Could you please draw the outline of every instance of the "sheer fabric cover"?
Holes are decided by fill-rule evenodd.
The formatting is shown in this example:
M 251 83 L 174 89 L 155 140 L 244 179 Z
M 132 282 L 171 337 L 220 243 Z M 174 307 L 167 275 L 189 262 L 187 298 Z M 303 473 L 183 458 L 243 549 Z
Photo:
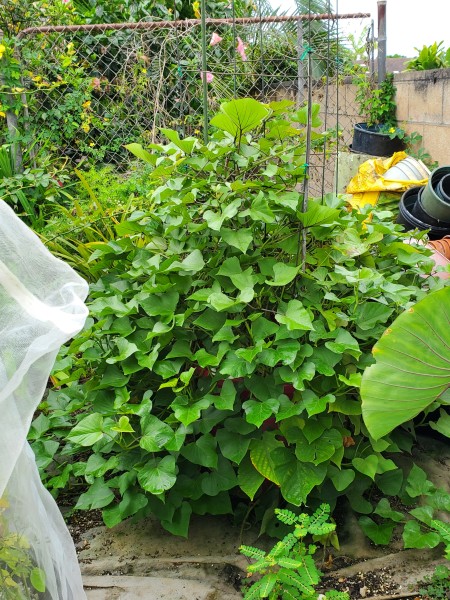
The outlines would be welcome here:
M 8 507 L 4 513 L 8 529 L 23 535 L 30 545 L 30 555 L 34 563 L 46 573 L 46 592 L 41 596 L 47 600 L 85 600 L 85 596 L 73 542 L 54 500 L 41 483 L 33 453 L 26 440 L 34 413 L 43 396 L 51 369 L 60 346 L 81 330 L 88 313 L 84 303 L 88 291 L 87 284 L 67 265 L 53 256 L 30 229 L 24 224 L 4 202 L 0 200 L 0 497 L 6 500 Z

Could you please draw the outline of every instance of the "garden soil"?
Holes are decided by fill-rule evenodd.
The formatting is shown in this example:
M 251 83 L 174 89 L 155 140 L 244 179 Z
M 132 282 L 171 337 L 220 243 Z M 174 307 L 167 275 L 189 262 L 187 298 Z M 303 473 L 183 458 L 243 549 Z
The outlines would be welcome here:
M 243 598 L 240 590 L 248 561 L 237 551 L 240 542 L 268 549 L 274 541 L 258 539 L 257 531 L 250 529 L 243 531 L 232 526 L 227 518 L 203 516 L 192 518 L 189 539 L 175 537 L 168 533 L 154 520 L 134 524 L 125 522 L 110 530 L 101 524 L 100 514 L 94 513 L 77 513 L 70 523 L 70 528 L 76 543 L 88 600 L 232 600 Z M 338 589 L 349 592 L 351 599 L 417 598 L 419 585 L 425 576 L 431 575 L 436 565 L 445 563 L 441 547 L 431 550 L 403 550 L 400 535 L 386 548 L 375 546 L 364 536 L 358 526 L 356 517 L 349 511 L 340 515 L 337 530 L 341 545 L 340 551 L 327 551 L 318 557 L 324 577 L 320 591 Z M 422 438 L 414 461 L 425 469 L 436 486 L 449 489 L 450 446 L 432 439 Z

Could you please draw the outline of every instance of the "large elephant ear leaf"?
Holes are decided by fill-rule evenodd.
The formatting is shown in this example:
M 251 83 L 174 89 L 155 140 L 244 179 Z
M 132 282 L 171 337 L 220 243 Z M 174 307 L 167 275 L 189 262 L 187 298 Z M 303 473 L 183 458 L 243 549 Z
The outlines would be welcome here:
M 363 375 L 361 387 L 362 409 L 363 418 L 370 435 L 375 439 L 379 439 L 401 424 L 413 418 L 435 401 L 441 399 L 442 403 L 449 403 L 442 397 L 450 385 L 450 287 L 431 293 L 413 307 L 400 315 L 386 331 L 382 337 L 373 348 L 373 353 L 376 363 L 366 369 Z

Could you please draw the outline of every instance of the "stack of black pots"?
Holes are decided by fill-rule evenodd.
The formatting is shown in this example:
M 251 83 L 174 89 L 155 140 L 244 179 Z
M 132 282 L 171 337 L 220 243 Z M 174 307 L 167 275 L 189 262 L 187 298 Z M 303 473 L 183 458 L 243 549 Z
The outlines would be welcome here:
M 404 193 L 400 201 L 397 223 L 402 224 L 407 231 L 415 229 L 424 230 L 429 230 L 428 237 L 432 240 L 440 239 L 450 234 L 450 166 L 444 166 L 436 169 L 432 172 L 426 186 L 415 187 L 411 188 Z

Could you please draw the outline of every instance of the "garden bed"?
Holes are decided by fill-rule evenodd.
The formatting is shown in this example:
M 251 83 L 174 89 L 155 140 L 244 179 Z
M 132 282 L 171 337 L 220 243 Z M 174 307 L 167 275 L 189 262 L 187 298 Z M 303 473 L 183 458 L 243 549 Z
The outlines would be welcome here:
M 193 520 L 190 539 L 182 540 L 167 533 L 155 522 L 133 525 L 125 522 L 111 531 L 100 525 L 89 529 L 82 534 L 78 547 L 80 562 L 89 600 L 117 598 L 156 600 L 191 600 L 196 597 L 200 600 L 231 600 L 242 598 L 240 590 L 248 561 L 236 551 L 240 528 L 234 528 L 221 516 Z M 318 589 L 319 593 L 332 589 L 348 592 L 351 600 L 362 598 L 402 598 L 418 596 L 418 582 L 432 573 L 436 565 L 442 563 L 441 551 L 432 550 L 402 550 L 390 552 L 361 541 L 358 535 L 342 547 L 332 560 L 327 554 L 325 564 L 320 564 L 324 577 Z M 255 529 L 244 533 L 244 539 L 257 545 Z M 371 554 L 372 558 L 359 559 L 350 555 L 359 552 L 364 556 Z M 111 595 L 114 588 L 122 594 L 127 590 L 127 595 Z M 140 596 L 144 589 L 147 595 Z M 265 540 L 266 547 L 271 543 Z
M 241 588 L 249 561 L 237 551 L 241 543 L 253 545 L 267 550 L 273 545 L 273 540 L 266 537 L 258 537 L 258 529 L 250 527 L 242 531 L 227 517 L 197 516 L 192 519 L 189 539 L 172 536 L 164 530 L 158 522 L 152 519 L 133 524 L 128 520 L 109 530 L 102 524 L 100 511 L 76 512 L 69 520 L 69 527 L 75 541 L 89 600 L 111 599 L 182 600 L 196 598 L 200 600 L 231 600 L 242 598 Z M 317 590 L 319 594 L 331 589 L 348 592 L 351 600 L 375 598 L 417 598 L 421 580 L 432 574 L 436 566 L 444 562 L 441 548 L 404 550 L 400 536 L 395 536 L 389 546 L 375 546 L 361 531 L 353 514 L 343 510 L 336 514 L 340 549 L 320 549 L 317 554 L 317 562 L 324 576 Z M 447 487 L 450 453 L 446 444 L 432 438 L 422 438 L 415 460 L 428 472 L 435 485 Z

